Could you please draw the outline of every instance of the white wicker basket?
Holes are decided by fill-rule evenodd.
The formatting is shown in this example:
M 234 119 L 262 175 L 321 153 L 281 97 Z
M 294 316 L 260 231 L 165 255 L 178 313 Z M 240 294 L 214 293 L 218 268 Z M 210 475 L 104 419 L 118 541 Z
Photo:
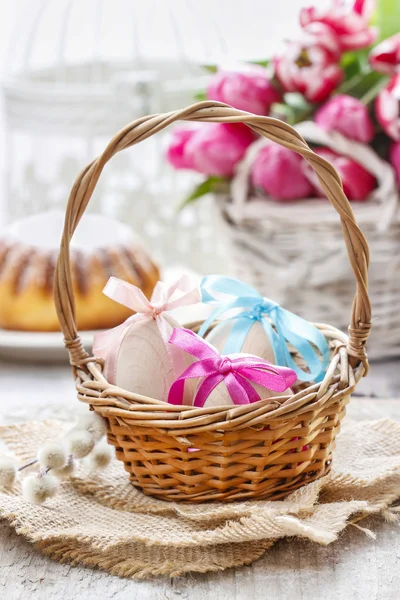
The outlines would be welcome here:
M 262 145 L 270 143 L 262 138 L 250 147 L 233 180 L 230 198 L 218 198 L 220 213 L 231 244 L 232 269 L 237 277 L 253 285 L 266 296 L 277 300 L 290 310 L 314 321 L 329 322 L 341 329 L 346 326 L 346 317 L 354 295 L 354 282 L 342 243 L 342 232 L 339 220 L 326 200 L 312 199 L 285 204 L 274 202 L 259 196 L 250 196 L 249 172 L 253 160 Z M 354 158 L 377 178 L 378 187 L 366 203 L 352 203 L 358 222 L 366 236 L 371 250 L 371 258 L 369 287 L 373 309 L 373 326 L 367 352 L 373 357 L 400 355 L 400 223 L 399 196 L 394 173 L 390 165 L 378 157 L 372 148 L 346 139 L 338 133 L 327 134 L 313 122 L 304 122 L 295 127 L 308 142 L 326 146 L 342 154 Z

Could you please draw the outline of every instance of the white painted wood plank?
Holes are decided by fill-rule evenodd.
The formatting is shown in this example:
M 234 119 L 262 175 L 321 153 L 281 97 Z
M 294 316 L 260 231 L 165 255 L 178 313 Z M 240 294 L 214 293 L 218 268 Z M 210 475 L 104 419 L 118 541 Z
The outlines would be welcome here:
M 34 550 L 25 540 L 19 537 L 4 523 L 0 528 L 0 595 L 6 599 L 17 600 L 29 598 L 33 600 L 44 598 L 95 600 L 106 598 L 139 600 L 180 599 L 203 600 L 210 597 L 219 600 L 263 600 L 267 598 L 301 600 L 372 600 L 398 600 L 400 587 L 400 529 L 398 525 L 385 523 L 378 519 L 370 519 L 362 524 L 377 532 L 377 541 L 372 540 L 354 527 L 350 527 L 338 541 L 324 548 L 310 542 L 284 540 L 277 543 L 265 557 L 250 566 L 214 574 L 190 575 L 172 581 L 167 579 L 139 582 L 120 579 L 95 570 L 77 568 L 55 563 Z

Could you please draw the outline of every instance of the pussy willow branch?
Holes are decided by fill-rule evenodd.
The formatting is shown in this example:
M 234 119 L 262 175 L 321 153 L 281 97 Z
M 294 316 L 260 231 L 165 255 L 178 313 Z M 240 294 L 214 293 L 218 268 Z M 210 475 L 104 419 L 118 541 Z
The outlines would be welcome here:
M 38 461 L 38 459 L 36 458 L 32 459 L 30 461 L 23 465 L 18 468 L 18 471 L 21 471 L 37 463 Z
M 25 469 L 38 463 L 38 459 L 34 458 L 29 461 L 17 469 L 18 471 L 19 472 Z M 38 475 L 41 477 L 46 474 L 52 469 L 48 467 L 44 467 L 46 468 L 41 469 Z M 69 454 L 67 459 L 66 466 L 70 463 L 73 458 L 73 454 Z

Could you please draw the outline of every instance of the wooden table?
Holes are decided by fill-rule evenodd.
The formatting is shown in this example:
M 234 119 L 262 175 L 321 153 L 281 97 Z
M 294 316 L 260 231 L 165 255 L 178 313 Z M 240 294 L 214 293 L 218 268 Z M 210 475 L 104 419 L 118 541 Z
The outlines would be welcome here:
M 120 579 L 95 570 L 58 564 L 43 556 L 6 524 L 0 522 L 0 598 L 6 600 L 76 599 L 89 600 L 118 599 L 141 600 L 206 600 L 263 600 L 269 598 L 276 600 L 398 600 L 400 596 L 400 527 L 375 518 L 361 523 L 376 532 L 377 540 L 373 540 L 351 525 L 337 542 L 325 547 L 306 541 L 281 540 L 261 559 L 250 566 L 215 574 L 191 575 L 173 580 L 166 579 L 140 582 Z M 51 368 L 0 363 L 1 395 L 0 424 L 53 417 L 69 420 L 84 409 L 75 399 L 74 387 L 69 369 L 58 365 Z M 370 376 L 361 382 L 348 409 L 349 417 L 359 420 L 389 417 L 400 421 L 400 361 L 372 364 Z M 371 396 L 380 397 L 376 401 Z

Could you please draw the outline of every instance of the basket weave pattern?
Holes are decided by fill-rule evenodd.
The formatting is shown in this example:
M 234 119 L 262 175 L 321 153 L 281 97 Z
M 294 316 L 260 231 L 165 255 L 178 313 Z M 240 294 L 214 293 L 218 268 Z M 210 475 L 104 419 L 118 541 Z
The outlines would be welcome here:
M 163 499 L 196 502 L 211 500 L 233 500 L 243 498 L 281 498 L 294 489 L 325 474 L 330 467 L 334 442 L 346 404 L 357 382 L 368 370 L 365 344 L 370 330 L 371 312 L 367 286 L 369 255 L 367 243 L 356 223 L 352 209 L 344 194 L 338 174 L 327 161 L 313 153 L 300 135 L 287 124 L 268 117 L 255 116 L 215 102 L 202 102 L 180 111 L 140 118 L 126 127 L 113 138 L 102 155 L 82 171 L 72 189 L 67 208 L 65 226 L 55 276 L 55 303 L 74 372 L 79 398 L 108 420 L 108 441 L 116 447 L 117 457 L 123 461 L 133 483 L 147 493 Z M 313 167 L 329 199 L 340 215 L 346 246 L 357 284 L 348 337 L 329 325 L 317 324 L 327 338 L 332 352 L 332 359 L 324 380 L 320 383 L 296 388 L 293 395 L 282 396 L 247 405 L 198 408 L 170 405 L 158 400 L 144 397 L 109 384 L 102 373 L 102 361 L 85 353 L 77 332 L 69 259 L 69 243 L 107 161 L 117 152 L 145 139 L 178 119 L 191 121 L 244 122 L 256 132 L 301 154 Z
M 116 457 L 123 461 L 134 485 L 149 494 L 173 501 L 199 502 L 209 500 L 230 500 L 250 498 L 279 499 L 291 491 L 324 475 L 330 470 L 332 448 L 348 398 L 347 395 L 328 406 L 324 406 L 293 416 L 289 413 L 284 419 L 271 420 L 262 415 L 263 425 L 247 425 L 242 439 L 242 428 L 232 428 L 208 432 L 190 433 L 177 444 L 176 439 L 151 427 L 135 428 L 135 423 L 126 418 L 121 426 L 116 416 L 109 419 L 110 433 L 107 440 L 116 447 Z M 131 434 L 126 437 L 126 425 L 131 425 Z M 187 442 L 191 444 L 194 453 L 188 452 Z
M 251 169 L 260 149 L 270 142 L 262 137 L 249 148 L 232 181 L 230 198 L 217 197 L 218 220 L 228 242 L 232 274 L 256 288 L 261 294 L 271 298 L 305 319 L 330 323 L 341 329 L 347 326 L 345 307 L 350 306 L 354 293 L 354 276 L 346 258 L 340 222 L 325 199 L 311 198 L 287 203 L 274 201 L 256 192 L 251 186 Z M 400 289 L 400 199 L 394 171 L 390 164 L 379 157 L 373 148 L 346 138 L 338 132 L 325 132 L 316 123 L 307 121 L 296 124 L 296 130 L 310 143 L 326 147 L 342 155 L 354 159 L 376 178 L 377 186 L 367 201 L 352 203 L 358 222 L 368 241 L 372 257 L 369 272 L 369 289 L 374 312 L 374 326 L 368 345 L 368 356 L 375 358 L 400 354 L 400 320 L 398 316 L 398 300 Z

